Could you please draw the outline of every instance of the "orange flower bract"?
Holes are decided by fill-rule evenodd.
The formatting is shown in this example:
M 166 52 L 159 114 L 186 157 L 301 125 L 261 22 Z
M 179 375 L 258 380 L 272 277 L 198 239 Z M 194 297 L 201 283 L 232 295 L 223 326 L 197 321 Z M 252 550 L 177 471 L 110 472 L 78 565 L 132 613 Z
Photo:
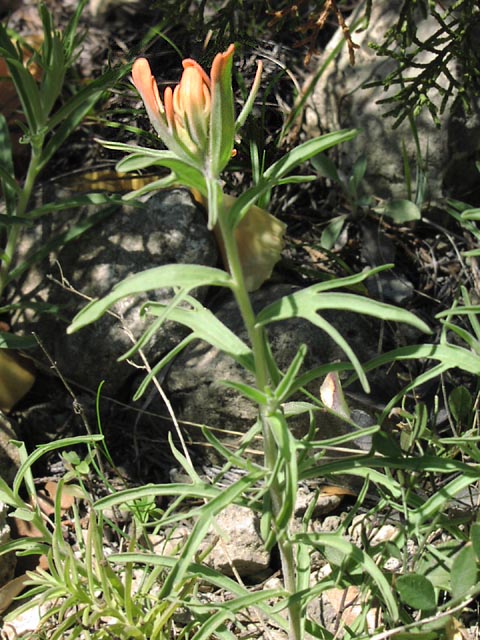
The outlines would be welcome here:
M 140 58 L 135 61 L 132 68 L 132 79 L 143 100 L 149 117 L 158 134 L 169 148 L 180 156 L 203 159 L 216 152 L 215 145 L 211 145 L 211 135 L 220 136 L 227 140 L 227 145 L 223 144 L 220 159 L 214 157 L 215 165 L 225 164 L 225 149 L 229 144 L 228 139 L 233 137 L 232 127 L 233 117 L 233 102 L 229 95 L 225 95 L 227 85 L 231 85 L 231 61 L 234 51 L 234 45 L 230 45 L 226 52 L 217 54 L 213 62 L 210 77 L 196 61 L 187 58 L 183 62 L 183 72 L 180 82 L 173 90 L 169 87 L 164 91 L 163 102 L 148 62 L 145 58 Z M 226 130 L 222 130 L 222 124 L 226 123 Z

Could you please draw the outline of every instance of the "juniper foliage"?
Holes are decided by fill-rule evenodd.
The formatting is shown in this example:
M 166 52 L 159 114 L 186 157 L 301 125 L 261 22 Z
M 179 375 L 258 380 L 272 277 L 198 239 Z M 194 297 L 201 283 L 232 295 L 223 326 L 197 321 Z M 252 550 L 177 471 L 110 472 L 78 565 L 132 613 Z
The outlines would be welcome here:
M 396 127 L 408 116 L 416 116 L 427 107 L 437 127 L 448 104 L 460 103 L 466 113 L 470 112 L 473 99 L 480 94 L 480 51 L 477 44 L 480 36 L 480 6 L 477 0 L 458 0 L 446 8 L 439 10 L 442 5 L 434 0 L 404 0 L 397 23 L 386 33 L 382 44 L 369 44 L 381 56 L 387 56 L 396 62 L 395 69 L 384 78 L 370 83 L 370 87 L 382 85 L 386 90 L 393 87 L 398 89 L 395 93 L 379 102 L 392 106 L 385 115 L 394 117 Z M 439 25 L 424 41 L 420 39 L 418 33 L 419 22 L 431 15 Z

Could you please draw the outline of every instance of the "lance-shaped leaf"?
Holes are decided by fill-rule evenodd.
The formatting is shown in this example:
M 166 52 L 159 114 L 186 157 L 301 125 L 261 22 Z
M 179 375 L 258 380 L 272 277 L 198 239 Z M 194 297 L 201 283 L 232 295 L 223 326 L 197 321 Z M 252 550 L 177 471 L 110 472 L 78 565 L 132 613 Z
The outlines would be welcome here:
M 66 333 L 72 333 L 100 318 L 110 307 L 123 298 L 162 288 L 172 288 L 179 287 L 189 291 L 200 286 L 218 286 L 231 287 L 231 277 L 226 272 L 216 268 L 190 264 L 172 264 L 153 268 L 131 276 L 116 285 L 108 295 L 101 299 L 94 300 L 78 313 L 68 328 Z
M 256 185 L 242 194 L 237 200 L 229 215 L 229 224 L 231 228 L 235 228 L 250 207 L 264 193 L 268 191 L 273 187 L 282 183 L 292 171 L 318 154 L 334 146 L 351 140 L 358 134 L 358 130 L 344 130 L 338 132 L 330 133 L 306 142 L 293 149 L 268 168 Z
M 51 116 L 46 125 L 45 132 L 54 131 L 53 135 L 49 139 L 42 153 L 41 157 L 40 168 L 43 168 L 64 142 L 78 126 L 94 106 L 111 86 L 113 86 L 125 73 L 124 69 L 117 70 L 109 70 L 99 78 L 93 81 L 74 95 Z
M 244 367 L 254 373 L 254 365 L 253 356 L 250 348 L 209 310 L 196 300 L 189 298 L 189 302 L 194 306 L 190 309 L 183 308 L 178 306 L 169 309 L 165 319 L 180 323 L 193 331 L 194 337 L 204 340 L 214 347 L 227 354 Z M 145 310 L 153 315 L 158 316 L 162 315 L 167 305 L 152 302 L 145 305 Z
M 230 45 L 226 52 L 217 55 L 214 60 L 211 71 L 211 105 L 209 147 L 209 157 L 212 175 L 217 177 L 230 160 L 234 143 L 235 127 L 234 109 L 232 83 L 232 61 L 234 50 L 234 45 Z
M 382 320 L 398 322 L 409 324 L 426 333 L 430 333 L 429 327 L 412 313 L 406 310 L 354 294 L 342 292 L 332 292 L 328 290 L 342 286 L 351 286 L 360 282 L 370 275 L 379 272 L 379 268 L 367 272 L 332 281 L 320 283 L 281 298 L 261 311 L 257 317 L 257 326 L 264 326 L 270 323 L 293 318 L 303 318 L 328 333 L 333 340 L 341 347 L 352 363 L 364 389 L 368 392 L 368 383 L 359 361 L 348 343 L 339 333 L 335 327 L 321 316 L 322 311 L 329 310 L 354 312 L 378 318 Z
M 14 214 L 16 199 L 19 194 L 19 188 L 15 180 L 15 176 L 12 151 L 9 130 L 5 117 L 0 113 L 0 180 L 1 190 L 5 199 L 6 208 L 7 214 Z M 6 216 L 0 216 L 0 223 L 5 221 Z

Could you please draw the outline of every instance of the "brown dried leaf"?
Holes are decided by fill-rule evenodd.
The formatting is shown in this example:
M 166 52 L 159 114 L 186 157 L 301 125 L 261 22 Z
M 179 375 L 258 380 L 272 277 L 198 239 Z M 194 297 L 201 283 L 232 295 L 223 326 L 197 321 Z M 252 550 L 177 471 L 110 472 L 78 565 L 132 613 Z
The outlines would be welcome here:
M 355 496 L 358 494 L 351 489 L 346 487 L 329 485 L 324 485 L 320 487 L 320 495 L 328 495 L 345 496 L 343 495 Z
M 62 512 L 66 512 L 73 506 L 74 500 L 74 496 L 68 492 L 68 485 L 64 485 L 61 497 L 61 506 Z M 48 481 L 45 485 L 45 490 L 48 494 L 53 504 L 55 501 L 58 489 L 58 483 L 53 481 Z
M 22 574 L 8 582 L 0 588 L 0 614 L 2 614 L 9 608 L 13 601 L 23 590 L 29 577 L 25 574 Z
M 365 606 L 361 599 L 361 594 L 358 588 L 353 585 L 345 589 L 334 588 L 326 590 L 324 594 L 339 618 L 339 622 L 343 625 L 351 626 L 361 614 Z M 378 627 L 381 621 L 381 611 L 377 608 L 371 608 L 368 612 L 366 618 L 369 633 L 373 633 Z
M 35 371 L 32 362 L 15 351 L 7 349 L 0 349 L 0 410 L 5 413 L 9 413 L 15 404 L 28 393 L 35 381 Z

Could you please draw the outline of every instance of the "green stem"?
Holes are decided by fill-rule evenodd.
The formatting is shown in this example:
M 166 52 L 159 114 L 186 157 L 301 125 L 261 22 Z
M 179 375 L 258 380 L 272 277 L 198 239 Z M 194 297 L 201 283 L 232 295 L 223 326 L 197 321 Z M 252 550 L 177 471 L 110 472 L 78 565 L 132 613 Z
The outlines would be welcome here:
M 223 203 L 223 192 L 215 189 L 209 189 L 209 199 L 220 195 L 219 201 L 214 206 L 218 206 L 218 218 L 217 223 L 222 237 L 229 269 L 233 282 L 232 289 L 244 323 L 251 344 L 255 365 L 256 387 L 263 392 L 267 392 L 271 381 L 268 369 L 266 347 L 263 328 L 256 325 L 256 318 L 247 289 L 238 251 L 235 235 L 230 229 L 227 219 L 228 214 Z M 292 597 L 296 592 L 296 566 L 294 548 L 289 535 L 289 531 L 279 532 L 277 541 L 280 554 L 285 589 Z M 259 405 L 259 417 L 261 422 L 264 442 L 264 456 L 266 469 L 270 472 L 274 471 L 277 459 L 278 450 L 274 436 L 270 427 L 266 407 Z M 300 603 L 294 603 L 289 606 L 289 625 L 290 629 L 289 638 L 293 640 L 301 640 L 303 636 L 301 614 L 302 610 Z M 270 485 L 270 496 L 274 518 L 279 514 L 282 506 L 282 489 L 276 477 Z
M 269 389 L 270 378 L 268 370 L 266 348 L 264 338 L 263 328 L 256 325 L 255 315 L 248 292 L 239 256 L 235 235 L 230 229 L 227 220 L 228 213 L 225 209 L 223 201 L 223 191 L 218 206 L 218 219 L 217 223 L 220 230 L 225 249 L 228 266 L 233 282 L 233 292 L 243 320 L 251 345 L 254 358 L 256 385 L 259 390 L 265 392 Z M 265 460 L 268 469 L 273 469 L 276 458 L 276 450 L 275 443 L 268 425 L 264 407 L 259 407 L 260 419 L 263 427 Z
M 10 269 L 15 253 L 22 228 L 22 224 L 12 224 L 8 230 L 6 244 L 0 264 L 0 302 L 8 282 Z M 17 205 L 15 215 L 22 218 L 25 214 L 32 195 L 39 169 L 40 153 L 36 151 L 35 147 L 32 147 L 32 152 L 28 169 L 23 188 L 19 196 Z

